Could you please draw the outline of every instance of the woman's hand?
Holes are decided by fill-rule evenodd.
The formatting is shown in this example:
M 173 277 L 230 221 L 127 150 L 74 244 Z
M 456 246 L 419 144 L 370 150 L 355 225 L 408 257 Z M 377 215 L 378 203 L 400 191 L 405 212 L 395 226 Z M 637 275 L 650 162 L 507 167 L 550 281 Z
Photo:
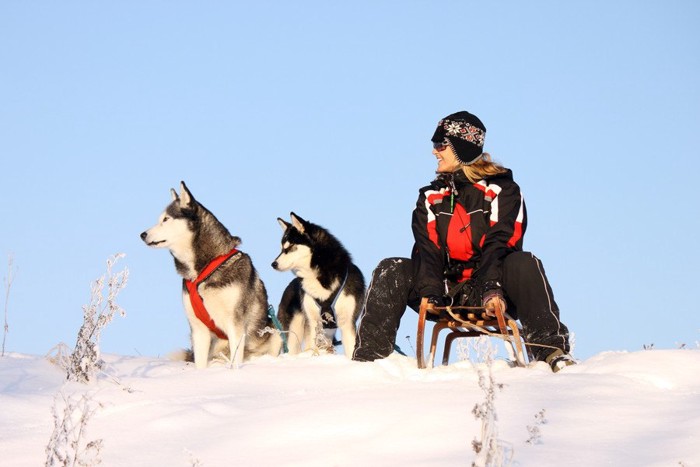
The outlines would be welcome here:
M 427 295 L 428 303 L 433 305 L 435 307 L 442 307 L 446 306 L 444 297 L 439 296 L 435 295 Z
M 482 306 L 485 308 L 487 316 L 495 317 L 496 315 L 497 307 L 499 307 L 502 312 L 505 312 L 507 307 L 501 291 L 500 289 L 493 289 L 484 293 L 482 301 Z

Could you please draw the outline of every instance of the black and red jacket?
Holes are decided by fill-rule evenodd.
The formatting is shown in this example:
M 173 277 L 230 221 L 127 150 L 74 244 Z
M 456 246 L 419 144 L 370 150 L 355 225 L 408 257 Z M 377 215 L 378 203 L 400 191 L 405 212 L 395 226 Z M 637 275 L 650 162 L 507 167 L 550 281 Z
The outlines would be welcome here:
M 420 297 L 432 295 L 441 296 L 445 294 L 445 278 L 452 284 L 473 278 L 479 281 L 484 289 L 500 288 L 502 280 L 502 261 L 509 252 L 521 251 L 527 222 L 525 204 L 518 185 L 514 182 L 511 171 L 485 178 L 477 183 L 470 183 L 462 171 L 449 174 L 441 174 L 428 186 L 422 188 L 413 214 L 412 225 L 415 241 L 413 254 L 414 266 L 414 286 Z

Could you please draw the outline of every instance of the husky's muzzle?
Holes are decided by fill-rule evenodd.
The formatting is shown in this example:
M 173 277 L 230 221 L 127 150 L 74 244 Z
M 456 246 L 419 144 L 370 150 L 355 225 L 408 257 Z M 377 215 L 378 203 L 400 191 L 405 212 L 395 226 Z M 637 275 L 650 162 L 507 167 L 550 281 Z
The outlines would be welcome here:
M 149 242 L 148 239 L 148 232 L 146 231 L 140 234 L 141 239 L 149 246 L 157 246 L 165 242 L 164 240 L 160 241 L 155 241 Z

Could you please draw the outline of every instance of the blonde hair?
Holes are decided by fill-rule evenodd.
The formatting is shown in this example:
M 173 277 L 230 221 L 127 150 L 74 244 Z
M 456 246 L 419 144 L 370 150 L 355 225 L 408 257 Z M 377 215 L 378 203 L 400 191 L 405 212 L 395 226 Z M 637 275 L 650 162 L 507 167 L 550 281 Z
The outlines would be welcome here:
M 477 161 L 469 165 L 463 165 L 461 168 L 468 180 L 472 183 L 476 183 L 488 176 L 491 176 L 507 172 L 505 168 L 499 164 L 493 161 L 489 153 L 483 153 L 481 158 Z

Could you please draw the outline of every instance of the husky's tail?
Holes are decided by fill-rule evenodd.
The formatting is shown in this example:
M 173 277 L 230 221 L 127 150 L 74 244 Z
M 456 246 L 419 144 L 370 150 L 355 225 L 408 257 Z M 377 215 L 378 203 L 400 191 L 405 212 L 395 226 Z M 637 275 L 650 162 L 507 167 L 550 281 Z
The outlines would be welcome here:
M 194 362 L 194 354 L 192 349 L 181 349 L 170 353 L 167 356 L 167 358 L 172 361 Z

